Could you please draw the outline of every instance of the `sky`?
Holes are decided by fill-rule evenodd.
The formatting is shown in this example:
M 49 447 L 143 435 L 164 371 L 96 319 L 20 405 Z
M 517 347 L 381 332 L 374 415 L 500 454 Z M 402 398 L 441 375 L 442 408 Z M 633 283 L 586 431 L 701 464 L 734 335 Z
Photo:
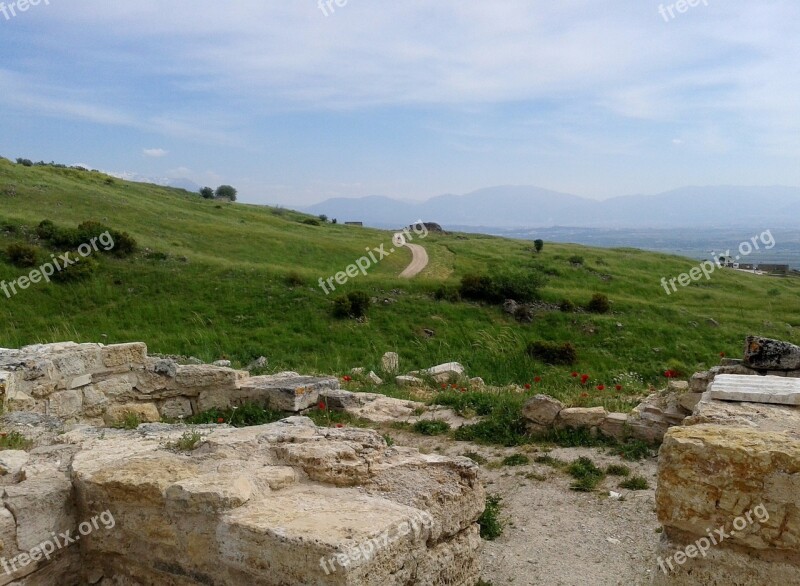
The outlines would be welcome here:
M 414 200 L 497 185 L 532 185 L 594 198 L 665 191 L 687 185 L 800 185 L 800 2 L 790 0 L 693 0 L 689 3 L 652 0 L 495 0 L 489 3 L 472 0 L 294 0 L 172 1 L 42 0 L 21 12 L 26 0 L 0 3 L 0 155 L 83 165 L 128 177 L 188 179 L 199 185 L 231 184 L 239 189 L 241 201 L 299 207 L 334 197 L 381 195 Z

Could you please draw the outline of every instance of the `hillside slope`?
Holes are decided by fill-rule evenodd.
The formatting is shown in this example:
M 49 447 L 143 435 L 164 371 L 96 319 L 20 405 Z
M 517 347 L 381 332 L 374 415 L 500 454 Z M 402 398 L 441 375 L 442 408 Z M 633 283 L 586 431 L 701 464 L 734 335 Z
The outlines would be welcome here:
M 310 217 L 280 209 L 206 201 L 185 191 L 116 180 L 97 173 L 47 167 L 26 168 L 0 159 L 0 251 L 15 242 L 37 243 L 32 229 L 45 218 L 68 228 L 92 219 L 135 236 L 142 250 L 131 258 L 102 257 L 95 277 L 70 284 L 36 284 L 9 299 L 0 293 L 0 346 L 15 347 L 31 343 L 62 340 L 115 342 L 145 340 L 153 352 L 192 355 L 208 360 L 229 357 L 240 366 L 261 355 L 268 356 L 271 370 L 289 369 L 345 374 L 354 366 L 377 368 L 384 351 L 399 351 L 406 370 L 457 359 L 473 374 L 493 383 L 528 382 L 538 375 L 550 387 L 564 386 L 572 369 L 591 374 L 592 380 L 608 384 L 623 372 L 635 371 L 647 382 L 656 382 L 668 367 L 690 373 L 717 362 L 720 351 L 738 356 L 743 337 L 750 332 L 800 342 L 800 283 L 793 279 L 781 279 L 724 271 L 667 297 L 659 281 L 690 270 L 694 261 L 629 249 L 607 250 L 546 243 L 542 254 L 533 254 L 530 242 L 461 234 L 431 234 L 414 242 L 426 246 L 432 264 L 412 282 L 398 277 L 412 256 L 401 249 L 340 289 L 346 291 L 361 289 L 379 300 L 364 323 L 331 317 L 332 299 L 316 283 L 346 268 L 369 249 L 390 245 L 392 233 L 330 224 L 314 226 L 301 223 Z M 564 299 L 584 305 L 594 293 L 608 294 L 614 311 L 605 315 L 540 310 L 531 324 L 520 324 L 494 306 L 435 300 L 432 293 L 444 283 L 456 285 L 462 275 L 513 267 L 546 274 L 548 280 L 541 292 L 544 301 L 557 304 Z M 577 347 L 579 360 L 574 367 L 550 367 L 526 357 L 524 348 L 532 340 L 570 341 Z M 28 273 L 0 256 L 0 279 L 10 281 Z

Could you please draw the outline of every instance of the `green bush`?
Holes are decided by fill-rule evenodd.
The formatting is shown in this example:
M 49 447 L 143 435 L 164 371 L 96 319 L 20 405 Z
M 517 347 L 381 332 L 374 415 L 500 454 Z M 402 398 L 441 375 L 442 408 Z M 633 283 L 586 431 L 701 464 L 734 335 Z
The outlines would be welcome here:
M 571 343 L 562 343 L 543 341 L 535 341 L 528 344 L 526 351 L 530 357 L 550 365 L 571 365 L 577 362 L 577 351 Z
M 604 294 L 594 294 L 587 306 L 587 309 L 591 312 L 600 314 L 604 314 L 609 312 L 611 308 L 609 298 Z
M 570 313 L 574 312 L 576 308 L 575 304 L 571 301 L 567 299 L 564 299 L 560 302 L 559 307 L 560 311 L 566 313 Z
M 17 267 L 24 268 L 36 266 L 39 255 L 37 248 L 26 244 L 10 244 L 6 250 L 6 254 L 11 264 Z
M 441 285 L 433 292 L 433 298 L 439 301 L 460 302 L 461 300 L 461 294 L 458 287 L 451 285 Z
M 529 457 L 523 454 L 513 454 L 503 459 L 502 464 L 505 466 L 520 466 L 529 465 L 530 461 Z
M 500 517 L 502 498 L 498 495 L 487 495 L 486 500 L 485 508 L 478 520 L 481 538 L 489 541 L 493 541 L 502 535 L 504 527 Z
M 301 274 L 295 271 L 291 271 L 285 275 L 284 280 L 287 286 L 292 287 L 301 286 L 305 285 L 306 281 Z
M 464 275 L 461 281 L 460 294 L 465 299 L 486 302 L 492 304 L 500 304 L 509 298 L 521 303 L 531 302 L 539 298 L 539 288 L 544 284 L 544 280 L 540 274 L 531 271 L 514 270 L 498 273 L 481 275 L 471 274 Z
M 568 258 L 568 262 L 574 265 L 583 265 L 585 261 L 584 262 L 584 257 L 577 255 L 573 255 Z
M 63 268 L 59 271 L 56 271 L 51 278 L 54 282 L 64 283 L 75 282 L 89 278 L 97 272 L 99 265 L 93 258 L 82 258 L 77 262 Z M 70 258 L 75 258 L 71 256 Z
M 649 488 L 649 484 L 647 480 L 643 476 L 636 475 L 619 484 L 620 488 L 636 491 L 641 490 L 646 490 Z
M 544 245 L 544 241 L 540 239 L 536 239 L 535 241 L 534 239 L 534 245 L 536 253 L 540 253 L 542 250 Z
M 604 477 L 604 473 L 588 457 L 581 457 L 571 463 L 567 470 L 570 475 L 577 480 L 569 487 L 573 490 L 581 492 L 589 492 L 593 491 Z
M 432 436 L 442 435 L 446 433 L 450 430 L 450 426 L 447 422 L 438 420 L 423 420 L 415 423 L 413 427 L 414 431 L 423 435 Z
M 333 316 L 340 318 L 345 318 L 349 317 L 356 318 L 360 318 L 366 316 L 368 310 L 371 302 L 369 295 L 362 291 L 355 291 L 337 296 L 333 301 Z
M 315 226 L 321 226 L 321 224 L 319 220 L 311 218 L 310 218 L 302 220 L 304 221 L 301 222 L 306 225 Z

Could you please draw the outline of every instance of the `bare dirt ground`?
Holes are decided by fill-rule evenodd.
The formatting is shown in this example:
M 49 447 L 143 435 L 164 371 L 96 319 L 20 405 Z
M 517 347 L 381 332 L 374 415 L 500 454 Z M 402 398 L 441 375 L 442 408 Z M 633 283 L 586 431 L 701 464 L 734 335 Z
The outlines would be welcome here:
M 503 507 L 501 517 L 507 523 L 503 533 L 496 541 L 483 541 L 483 580 L 494 585 L 601 586 L 643 586 L 649 584 L 652 572 L 656 570 L 656 550 L 659 537 L 654 500 L 654 488 L 656 484 L 656 459 L 652 458 L 638 462 L 628 462 L 602 448 L 554 448 L 548 455 L 569 462 L 581 456 L 589 456 L 601 469 L 610 464 L 623 464 L 648 480 L 651 488 L 643 491 L 630 491 L 617 487 L 622 478 L 608 476 L 595 493 L 582 493 L 569 490 L 572 478 L 564 472 L 545 465 L 533 463 L 534 458 L 547 452 L 542 447 L 528 446 L 517 448 L 488 447 L 441 438 L 428 437 L 394 429 L 388 432 L 397 444 L 419 448 L 424 452 L 455 456 L 470 452 L 479 454 L 489 461 L 480 468 L 487 493 L 501 495 Z M 530 458 L 532 464 L 512 467 L 498 465 L 502 459 L 514 453 L 523 453 Z M 623 497 L 620 501 L 609 497 L 610 490 L 621 493 Z
M 413 278 L 425 269 L 429 262 L 428 254 L 425 248 L 419 245 L 408 243 L 406 243 L 405 247 L 409 248 L 412 253 L 412 262 L 400 275 L 401 278 Z

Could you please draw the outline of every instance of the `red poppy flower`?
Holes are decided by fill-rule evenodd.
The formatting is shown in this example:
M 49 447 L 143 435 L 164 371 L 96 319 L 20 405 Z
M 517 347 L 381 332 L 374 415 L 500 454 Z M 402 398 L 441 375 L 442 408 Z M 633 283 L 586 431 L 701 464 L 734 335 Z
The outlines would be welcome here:
M 441 387 L 443 389 L 447 389 L 447 385 L 446 384 L 442 384 Z
M 605 386 L 601 384 L 600 385 L 596 385 L 598 386 L 596 387 L 598 391 L 603 391 L 605 390 Z
M 542 381 L 541 377 L 538 376 L 534 378 L 534 382 L 536 383 L 540 383 Z
M 350 382 L 352 381 L 352 377 L 346 375 L 346 376 L 343 377 L 343 381 L 346 382 Z
M 461 388 L 461 392 L 467 392 L 467 388 L 463 387 Z
M 339 423 L 337 425 L 336 423 L 336 428 L 343 428 L 344 426 L 343 424 Z
M 321 401 L 318 404 L 318 409 L 323 411 L 326 409 L 326 405 L 325 402 Z
M 720 352 L 720 357 L 723 357 L 723 359 L 726 355 L 726 353 L 724 352 Z
M 581 377 L 581 384 L 586 384 L 586 383 L 589 379 L 590 378 L 589 375 L 585 374 L 584 373 Z
M 450 386 L 454 389 L 457 389 L 458 387 L 458 385 L 457 384 L 453 384 Z
M 527 383 L 524 386 L 524 387 L 526 390 L 530 390 L 531 389 L 531 385 Z
M 217 419 L 217 423 L 224 423 L 224 418 L 220 417 Z
M 679 375 L 676 371 L 672 370 L 668 370 L 664 372 L 664 376 L 667 378 L 675 378 Z
M 573 378 L 577 378 L 579 375 L 580 374 L 576 372 L 572 372 L 571 375 Z
M 623 389 L 622 385 L 616 385 L 615 389 L 618 391 L 621 391 Z

